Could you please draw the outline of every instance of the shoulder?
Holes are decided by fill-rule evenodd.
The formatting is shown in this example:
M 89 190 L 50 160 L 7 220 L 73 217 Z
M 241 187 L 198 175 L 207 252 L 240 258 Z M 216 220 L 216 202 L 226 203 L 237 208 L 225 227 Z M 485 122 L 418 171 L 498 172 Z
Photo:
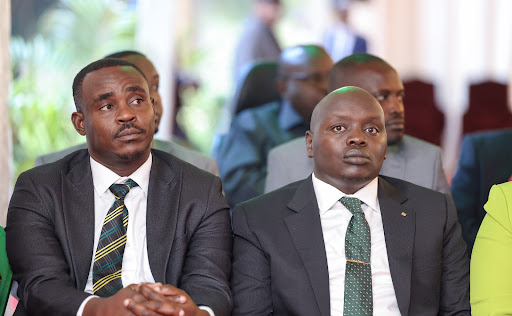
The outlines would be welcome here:
M 66 148 L 62 150 L 50 153 L 36 157 L 35 164 L 37 166 L 48 163 L 57 161 L 58 160 L 78 150 L 83 149 L 87 149 L 87 143 L 83 143 L 81 144 Z
M 512 142 L 512 129 L 505 129 L 503 130 L 485 131 L 481 132 L 471 133 L 464 136 L 463 141 L 470 142 L 480 145 L 484 146 L 487 144 L 491 144 L 505 142 Z
M 300 151 L 304 151 L 306 147 L 305 141 L 304 137 L 299 137 L 294 139 L 283 144 L 277 146 L 271 149 L 269 156 L 272 155 L 280 156 L 284 155 L 289 156 L 291 151 L 293 153 Z
M 251 108 L 244 110 L 237 115 L 233 120 L 235 122 L 244 122 L 252 120 L 260 120 L 276 116 L 279 112 L 280 106 L 280 102 L 272 102 L 257 107 Z
M 233 215 L 237 212 L 244 212 L 248 218 L 252 218 L 255 220 L 265 222 L 271 221 L 274 219 L 282 217 L 285 213 L 287 214 L 289 210 L 288 205 L 295 195 L 298 189 L 307 179 L 292 183 L 276 190 L 259 196 L 239 204 L 234 208 Z
M 488 200 L 484 207 L 487 213 L 491 216 L 505 228 L 511 232 L 512 232 L 512 182 L 505 182 L 505 183 L 494 185 L 491 187 Z
M 215 159 L 189 149 L 181 145 L 174 142 L 170 141 L 155 140 L 156 149 L 167 152 L 184 161 L 192 164 L 204 170 L 209 171 L 216 164 Z
M 440 147 L 431 143 L 408 135 L 404 135 L 403 140 L 402 140 L 404 148 L 411 150 L 418 150 L 432 152 L 436 152 L 434 153 L 440 152 Z
M 431 205 L 441 201 L 445 204 L 446 194 L 421 186 L 412 183 L 407 181 L 391 177 L 380 175 L 379 178 L 379 189 L 383 189 L 385 194 L 397 194 L 402 196 L 410 201 L 414 202 L 416 206 L 422 206 L 425 204 Z
M 214 179 L 218 178 L 210 173 L 196 166 L 173 155 L 163 151 L 155 149 L 152 149 L 152 153 L 154 156 L 154 171 L 161 176 L 165 172 L 169 172 L 173 176 L 177 175 L 181 175 L 182 180 L 186 182 L 197 182 L 211 183 Z

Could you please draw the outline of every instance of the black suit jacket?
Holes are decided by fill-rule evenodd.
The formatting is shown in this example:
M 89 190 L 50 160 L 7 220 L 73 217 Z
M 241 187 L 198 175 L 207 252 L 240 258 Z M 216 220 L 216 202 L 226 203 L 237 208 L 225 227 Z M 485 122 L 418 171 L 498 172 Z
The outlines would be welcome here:
M 330 315 L 329 274 L 318 206 L 310 175 L 308 179 L 291 184 L 283 188 L 238 205 L 233 212 L 234 254 L 232 281 L 232 290 L 234 297 L 234 315 Z M 469 296 L 469 263 L 453 203 L 449 195 L 440 193 L 397 179 L 380 176 L 378 192 L 391 275 L 401 315 L 470 315 Z
M 7 221 L 7 250 L 14 277 L 19 283 L 20 304 L 16 313 L 35 315 L 75 315 L 82 301 L 91 294 L 83 293 L 87 280 L 93 252 L 94 226 L 94 190 L 88 150 L 80 150 L 59 161 L 32 169 L 19 175 L 10 203 Z M 232 238 L 228 208 L 221 191 L 220 179 L 164 152 L 152 150 L 153 156 L 148 193 L 147 216 L 147 243 L 150 268 L 155 281 L 176 286 L 186 291 L 196 304 L 210 306 L 217 315 L 229 315 L 231 308 L 231 294 L 229 285 Z
M 487 201 L 490 189 L 492 185 L 507 182 L 512 175 L 512 129 L 504 130 L 480 132 L 466 135 L 462 140 L 458 168 L 452 180 L 451 191 L 457 210 L 464 238 L 468 246 L 468 253 L 471 253 L 479 227 L 486 213 L 483 207 Z

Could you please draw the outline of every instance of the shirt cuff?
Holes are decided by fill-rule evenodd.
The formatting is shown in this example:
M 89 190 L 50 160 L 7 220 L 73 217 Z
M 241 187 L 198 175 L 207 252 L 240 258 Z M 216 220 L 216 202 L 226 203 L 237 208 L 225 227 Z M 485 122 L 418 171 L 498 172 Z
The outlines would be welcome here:
M 76 316 L 82 316 L 83 312 L 84 309 L 87 302 L 93 298 L 98 297 L 100 296 L 92 295 L 88 297 L 81 303 L 81 304 L 78 311 L 77 312 Z
M 215 316 L 214 312 L 213 311 L 210 307 L 206 306 L 198 306 L 199 309 L 204 310 L 208 312 L 210 316 Z

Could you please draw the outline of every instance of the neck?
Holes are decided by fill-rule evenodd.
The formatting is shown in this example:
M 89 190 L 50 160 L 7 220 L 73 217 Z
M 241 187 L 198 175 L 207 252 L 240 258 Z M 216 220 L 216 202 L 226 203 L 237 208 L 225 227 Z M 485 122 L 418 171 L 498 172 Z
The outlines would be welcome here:
M 315 174 L 318 179 L 323 181 L 333 186 L 342 192 L 350 195 L 355 193 L 365 186 L 373 180 L 373 178 L 358 178 L 340 177 L 342 178 L 323 177 L 319 176 Z
M 111 159 L 107 160 L 103 159 L 97 159 L 97 157 L 91 156 L 96 161 L 117 174 L 122 177 L 126 177 L 132 174 L 141 166 L 146 162 L 150 154 L 150 150 L 142 154 L 134 159 L 125 159 L 121 157 L 115 156 Z

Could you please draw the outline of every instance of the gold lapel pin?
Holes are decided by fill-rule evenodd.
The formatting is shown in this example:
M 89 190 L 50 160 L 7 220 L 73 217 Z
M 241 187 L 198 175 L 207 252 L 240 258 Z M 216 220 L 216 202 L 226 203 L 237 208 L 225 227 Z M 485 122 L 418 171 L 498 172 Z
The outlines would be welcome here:
M 404 217 L 408 215 L 404 212 L 403 212 L 400 214 Z

